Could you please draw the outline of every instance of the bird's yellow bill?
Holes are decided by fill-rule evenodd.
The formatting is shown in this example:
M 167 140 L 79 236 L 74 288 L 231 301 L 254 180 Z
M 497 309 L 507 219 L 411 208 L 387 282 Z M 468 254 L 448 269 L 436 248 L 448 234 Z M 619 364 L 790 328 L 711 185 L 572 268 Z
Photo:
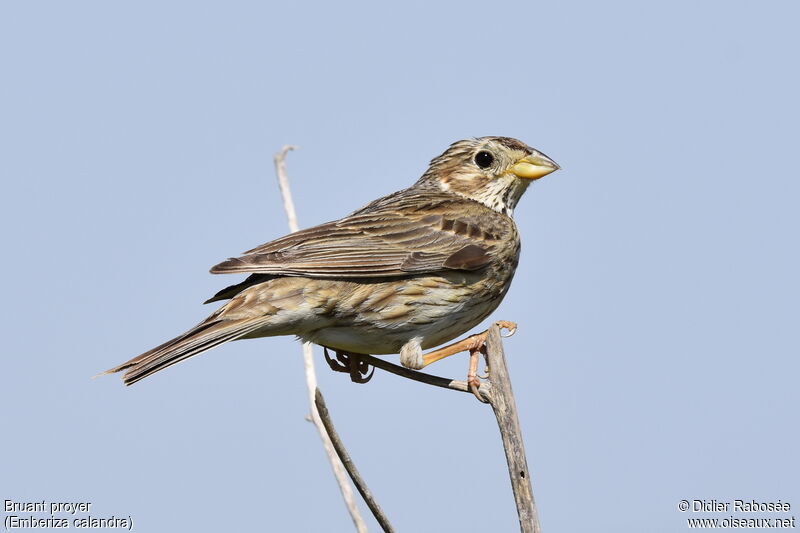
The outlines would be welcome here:
M 510 172 L 519 178 L 536 180 L 561 168 L 555 162 L 543 154 L 539 153 L 534 153 L 518 161 L 510 168 Z

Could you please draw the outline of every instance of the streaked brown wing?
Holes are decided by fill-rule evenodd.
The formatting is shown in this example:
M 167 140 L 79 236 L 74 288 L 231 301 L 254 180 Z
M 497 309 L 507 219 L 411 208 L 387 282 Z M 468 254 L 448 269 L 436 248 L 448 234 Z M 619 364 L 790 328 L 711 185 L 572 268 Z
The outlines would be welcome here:
M 461 202 L 448 202 L 456 205 L 439 205 L 417 210 L 398 209 L 394 202 L 369 211 L 360 211 L 343 219 L 300 231 L 255 248 L 239 258 L 232 258 L 213 267 L 211 273 L 257 273 L 290 276 L 369 278 L 410 275 L 447 270 L 477 270 L 488 265 L 494 257 L 493 251 L 498 238 L 496 234 L 481 228 L 480 217 L 475 215 L 473 206 L 459 209 Z

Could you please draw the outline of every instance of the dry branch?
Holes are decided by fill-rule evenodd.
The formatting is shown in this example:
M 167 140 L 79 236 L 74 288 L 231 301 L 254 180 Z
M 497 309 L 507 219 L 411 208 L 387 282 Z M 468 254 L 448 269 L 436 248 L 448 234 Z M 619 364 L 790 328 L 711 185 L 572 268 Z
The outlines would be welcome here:
M 316 406 L 326 430 L 340 459 L 344 465 L 358 491 L 382 528 L 387 533 L 394 533 L 393 528 L 361 476 L 349 455 L 334 426 L 323 397 L 318 388 L 315 392 L 315 402 Z
M 435 386 L 463 392 L 472 393 L 467 382 L 433 375 L 409 369 L 370 355 L 360 355 L 359 357 L 369 364 L 386 371 L 408 379 Z M 479 390 L 484 399 L 489 400 L 489 394 L 491 387 L 491 383 L 481 383 Z
M 346 506 L 356 528 L 359 533 L 367 533 L 367 528 L 358 508 L 351 488 L 346 476 L 343 464 L 339 459 L 330 437 L 320 417 L 315 400 L 315 393 L 317 389 L 317 380 L 313 358 L 313 352 L 310 343 L 303 343 L 302 348 L 306 382 L 310 407 L 310 418 L 317 429 Z M 287 218 L 290 231 L 295 232 L 299 230 L 297 219 L 285 167 L 285 159 L 288 152 L 296 147 L 287 144 L 274 157 L 275 168 Z
M 486 344 L 486 359 L 490 370 L 489 379 L 491 386 L 488 398 L 496 417 L 505 451 L 511 483 L 517 508 L 521 533 L 540 533 L 540 526 L 532 488 L 516 406 L 504 354 L 499 327 L 495 324 L 490 328 Z

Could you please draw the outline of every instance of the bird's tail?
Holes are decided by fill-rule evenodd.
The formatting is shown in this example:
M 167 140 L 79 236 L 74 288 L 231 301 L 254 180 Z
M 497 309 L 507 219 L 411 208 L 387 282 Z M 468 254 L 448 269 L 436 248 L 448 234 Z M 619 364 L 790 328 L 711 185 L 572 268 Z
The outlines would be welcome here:
M 104 375 L 124 371 L 123 380 L 126 385 L 130 385 L 161 370 L 188 358 L 197 355 L 218 345 L 242 337 L 264 325 L 264 318 L 247 318 L 236 320 L 229 320 L 221 319 L 215 314 L 185 333 L 122 364 L 99 374 Z

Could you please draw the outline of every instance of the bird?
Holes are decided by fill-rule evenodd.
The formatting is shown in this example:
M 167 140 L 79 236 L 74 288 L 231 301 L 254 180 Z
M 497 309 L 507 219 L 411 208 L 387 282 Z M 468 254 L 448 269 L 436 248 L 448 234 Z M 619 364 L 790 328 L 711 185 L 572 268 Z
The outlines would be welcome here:
M 378 199 L 340 219 L 291 233 L 212 266 L 212 274 L 249 274 L 245 280 L 221 290 L 204 303 L 226 301 L 207 318 L 184 333 L 101 374 L 124 372 L 122 379 L 127 386 L 228 341 L 290 334 L 338 353 L 341 366 L 358 365 L 358 354 L 381 355 L 399 354 L 402 366 L 417 370 L 441 358 L 466 349 L 475 352 L 486 337 L 475 336 L 423 355 L 423 350 L 440 346 L 475 327 L 495 310 L 509 290 L 519 260 L 520 236 L 512 214 L 525 190 L 534 181 L 561 168 L 549 156 L 511 137 L 491 136 L 459 140 L 430 162 L 430 166 L 412 186 Z M 476 381 L 470 367 L 471 386 Z

